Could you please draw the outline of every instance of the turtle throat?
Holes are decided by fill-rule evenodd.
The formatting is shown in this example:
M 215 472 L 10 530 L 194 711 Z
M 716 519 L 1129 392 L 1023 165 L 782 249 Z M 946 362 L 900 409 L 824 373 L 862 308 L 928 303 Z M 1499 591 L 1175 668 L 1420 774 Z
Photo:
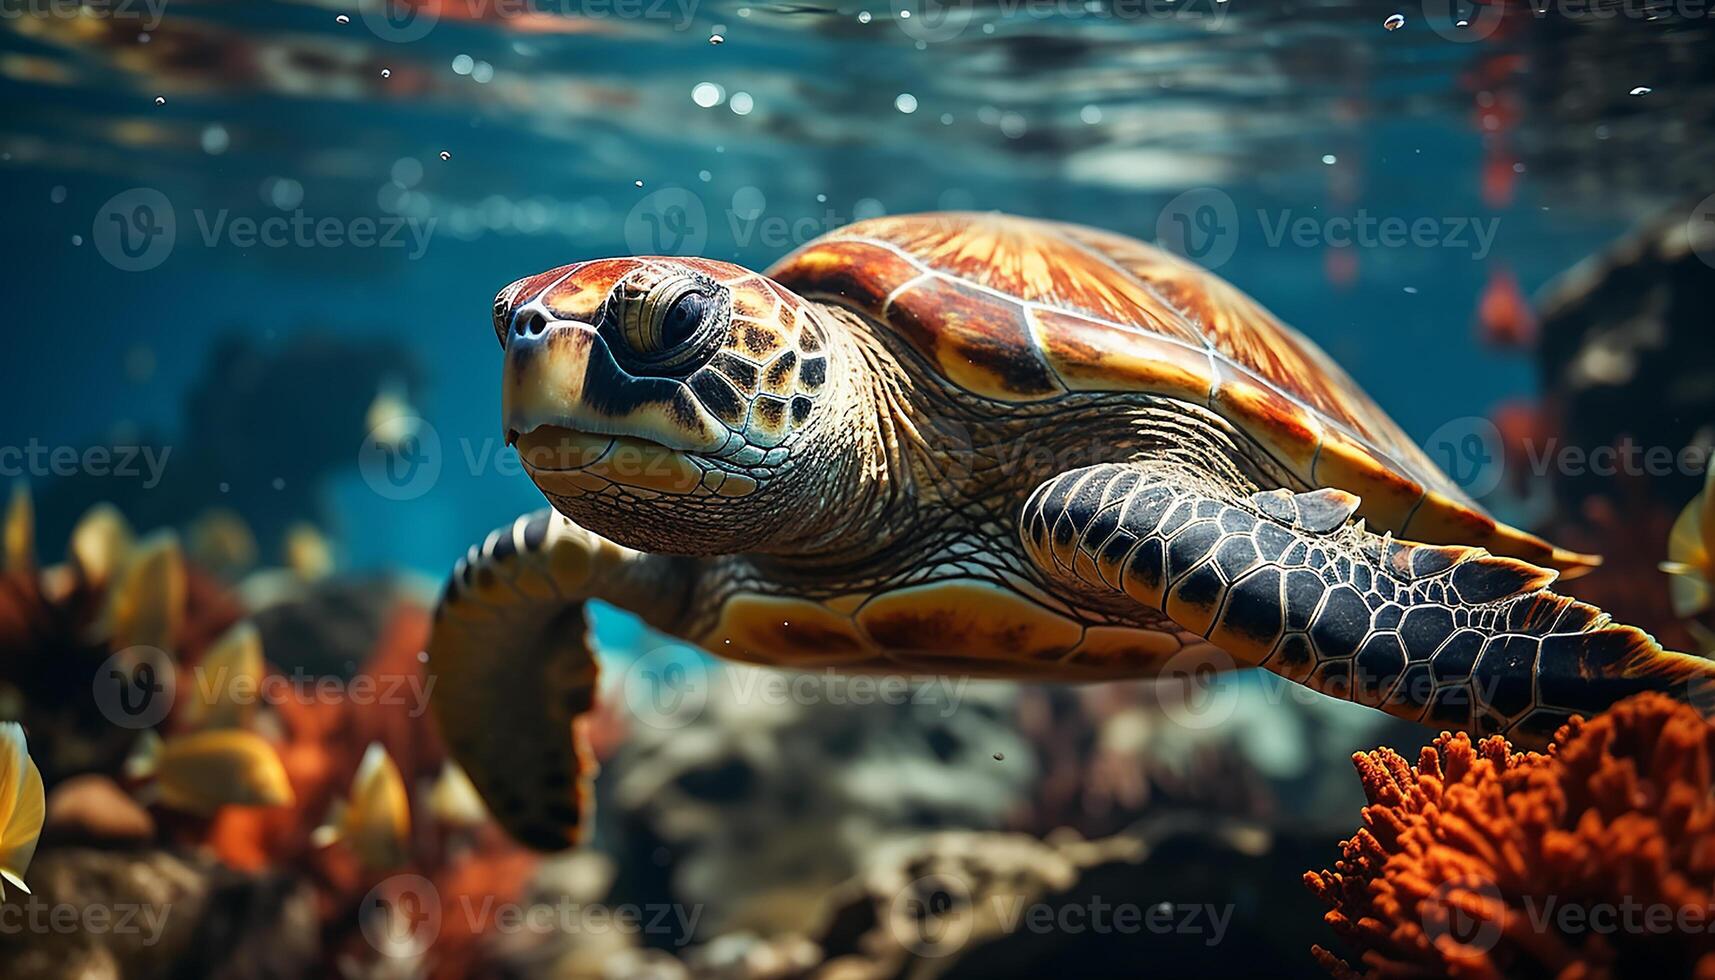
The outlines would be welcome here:
M 858 561 L 885 550 L 910 530 L 916 482 L 911 452 L 923 443 L 909 409 L 909 378 L 866 320 L 839 307 L 813 303 L 816 315 L 823 320 L 833 368 L 830 387 L 818 409 L 819 423 L 809 435 L 803 478 L 794 489 L 794 506 L 804 504 L 792 523 L 792 531 L 756 550 L 796 563 L 835 564 Z

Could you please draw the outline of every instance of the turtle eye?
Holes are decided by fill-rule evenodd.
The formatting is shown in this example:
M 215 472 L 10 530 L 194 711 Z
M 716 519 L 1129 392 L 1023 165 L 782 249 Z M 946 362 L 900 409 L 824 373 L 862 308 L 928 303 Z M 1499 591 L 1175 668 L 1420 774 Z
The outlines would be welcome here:
M 663 317 L 657 335 L 664 351 L 671 350 L 689 342 L 695 337 L 710 304 L 710 297 L 699 291 L 690 291 L 674 300 Z
M 720 312 L 718 286 L 693 275 L 677 274 L 658 280 L 626 283 L 615 295 L 608 309 L 608 321 L 623 339 L 623 345 L 638 367 L 659 370 L 677 369 L 694 360 L 718 335 L 715 322 Z

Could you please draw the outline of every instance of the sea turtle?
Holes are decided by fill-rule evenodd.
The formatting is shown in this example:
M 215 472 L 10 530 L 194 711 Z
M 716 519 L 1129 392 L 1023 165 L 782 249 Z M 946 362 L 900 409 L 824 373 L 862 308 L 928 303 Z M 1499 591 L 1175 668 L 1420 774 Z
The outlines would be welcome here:
M 1710 661 L 1672 652 L 1589 606 L 1545 591 L 1555 577 L 1596 563 L 1488 517 L 1316 346 L 1211 273 L 1128 237 L 1074 225 L 991 214 L 943 214 L 866 219 L 803 245 L 764 274 L 700 258 L 636 257 L 579 262 L 516 281 L 496 297 L 492 324 L 504 352 L 503 426 L 551 506 L 495 531 L 457 563 L 437 613 L 428 656 L 443 733 L 500 823 L 537 848 L 567 847 L 587 823 L 589 762 L 576 721 L 594 706 L 597 671 L 585 638 L 584 603 L 602 599 L 717 655 L 766 665 L 1082 681 L 1158 676 L 1194 665 L 1261 666 L 1326 693 L 1429 723 L 1540 743 L 1574 711 L 1598 711 L 1633 690 L 1689 690 L 1712 673 Z

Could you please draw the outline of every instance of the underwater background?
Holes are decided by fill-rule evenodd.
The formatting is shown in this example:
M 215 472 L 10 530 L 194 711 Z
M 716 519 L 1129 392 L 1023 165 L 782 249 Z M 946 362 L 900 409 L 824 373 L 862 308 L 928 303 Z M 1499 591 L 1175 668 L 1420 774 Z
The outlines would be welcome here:
M 1715 210 L 1715 25 L 1688 2 L 1485 4 L 1159 0 L 743 3 L 732 0 L 104 0 L 0 0 L 0 259 L 6 272 L 0 399 L 0 480 L 29 485 L 44 562 L 94 504 L 111 502 L 138 531 L 175 527 L 229 604 L 186 614 L 200 645 L 256 614 L 273 664 L 289 657 L 349 681 L 375 656 L 410 664 L 438 581 L 473 541 L 543 501 L 502 442 L 493 294 L 518 277 L 589 257 L 692 253 L 760 269 L 814 237 L 858 218 L 939 209 L 996 210 L 1094 225 L 1165 245 L 1215 270 L 1322 345 L 1457 481 L 1502 518 L 1611 557 L 1583 595 L 1687 650 L 1709 635 L 1671 609 L 1661 562 L 1671 521 L 1702 485 L 1702 470 L 1610 474 L 1532 469 L 1531 453 L 1559 437 L 1587 449 L 1628 439 L 1678 452 L 1715 443 L 1715 364 L 1707 308 L 1715 245 L 1697 236 Z M 886 894 L 881 878 L 850 883 L 884 843 L 908 847 L 928 830 L 1017 833 L 1008 845 L 955 841 L 936 860 L 990 859 L 1050 891 L 1199 888 L 1241 910 L 1221 946 L 1182 936 L 1157 962 L 1236 975 L 1265 948 L 1287 974 L 1321 972 L 1308 947 L 1331 942 L 1299 873 L 1334 863 L 1366 797 L 1346 760 L 1384 742 L 1412 761 L 1432 733 L 1354 708 L 1279 704 L 1246 675 L 1221 680 L 1246 707 L 1211 731 L 1176 730 L 1146 685 L 1045 693 L 996 684 L 973 693 L 955 725 L 925 708 L 713 707 L 684 732 L 610 720 L 598 872 L 567 859 L 544 865 L 490 836 L 456 848 L 416 838 L 414 859 L 451 908 L 447 853 L 482 855 L 470 894 L 580 894 L 585 902 L 715 910 L 700 927 L 618 945 L 668 948 L 664 960 L 620 960 L 557 929 L 392 954 L 359 928 L 373 875 L 314 866 L 308 836 L 375 740 L 392 750 L 414 792 L 442 770 L 427 719 L 329 722 L 314 794 L 289 763 L 301 813 L 268 832 L 168 822 L 128 838 L 217 852 L 221 888 L 314 889 L 316 924 L 293 932 L 259 912 L 225 932 L 258 956 L 113 954 L 112 976 L 474 975 L 503 976 L 794 976 L 834 948 L 868 956 L 859 897 L 824 930 L 812 912 L 834 885 Z M 1082 937 L 1077 945 L 978 950 L 958 966 L 925 956 L 859 975 L 1122 975 L 1146 948 Z M 596 642 L 619 665 L 655 644 L 629 617 L 603 613 Z M 406 470 L 375 457 L 377 429 L 411 418 Z M 61 777 L 109 768 L 126 746 L 74 752 Z M 1590 313 L 1594 274 L 1641 269 Z M 315 582 L 298 588 L 255 576 L 282 566 Z M 1086 851 L 1048 835 L 1075 826 Z M 677 956 L 694 931 L 704 959 Z M 812 935 L 819 954 L 777 938 Z M 1638 327 L 1592 337 L 1588 323 Z M 1275 930 L 1276 903 L 1301 910 Z

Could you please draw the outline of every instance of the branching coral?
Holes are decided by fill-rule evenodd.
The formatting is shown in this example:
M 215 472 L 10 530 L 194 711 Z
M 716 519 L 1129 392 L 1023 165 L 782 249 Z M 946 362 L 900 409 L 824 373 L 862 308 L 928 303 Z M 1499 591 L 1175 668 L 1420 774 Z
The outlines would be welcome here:
M 1575 719 L 1559 731 L 1548 754 L 1512 753 L 1504 739 L 1490 737 L 1474 745 L 1465 734 L 1444 734 L 1423 750 L 1416 768 L 1387 748 L 1353 757 L 1371 804 L 1362 811 L 1366 827 L 1345 843 L 1336 870 L 1305 874 L 1306 884 L 1331 907 L 1325 919 L 1361 958 L 1356 966 L 1317 946 L 1313 953 L 1335 976 L 1578 977 L 1690 975 L 1715 977 L 1715 796 L 1711 795 L 1715 726 L 1693 708 L 1653 694 L 1636 696 L 1594 720 Z

